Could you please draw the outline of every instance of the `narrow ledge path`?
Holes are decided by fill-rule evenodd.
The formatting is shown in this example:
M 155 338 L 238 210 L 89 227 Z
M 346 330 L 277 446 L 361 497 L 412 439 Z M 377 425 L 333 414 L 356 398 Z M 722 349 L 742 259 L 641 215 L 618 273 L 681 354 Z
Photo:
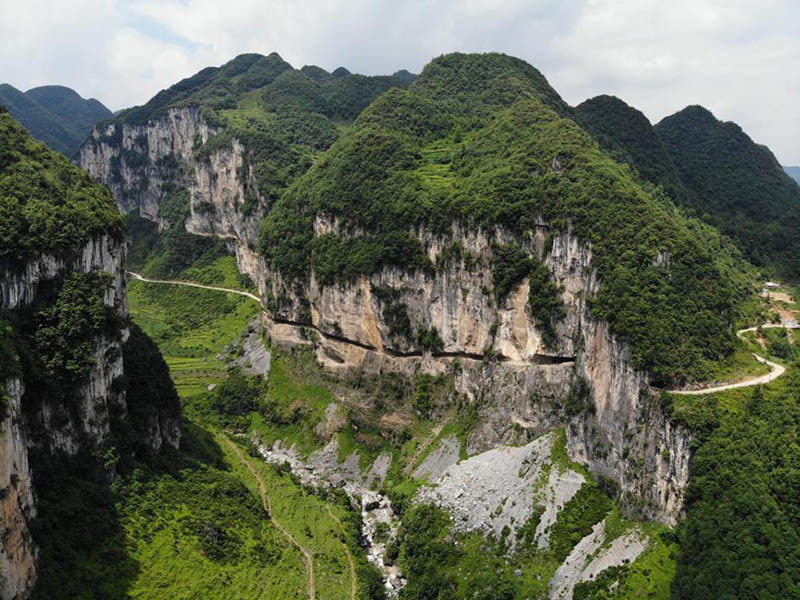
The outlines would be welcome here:
M 265 483 L 251 463 L 246 457 L 239 446 L 225 436 L 222 437 L 236 454 L 239 460 L 247 469 L 255 479 L 258 485 L 263 507 L 267 512 L 269 519 L 276 527 L 293 545 L 299 549 L 303 556 L 307 569 L 307 574 L 308 596 L 309 600 L 315 600 L 315 586 L 313 556 L 311 552 L 297 541 L 281 524 L 274 516 L 271 509 L 271 504 Z M 350 557 L 348 549 L 348 558 L 351 563 L 351 572 L 354 576 L 354 570 L 352 567 L 352 557 Z
M 421 358 L 424 352 L 419 351 L 403 353 L 386 348 L 378 348 L 324 331 L 312 324 L 295 321 L 269 316 L 275 323 L 307 328 L 315 331 L 327 339 L 355 346 L 370 351 L 382 353 L 392 358 L 399 359 Z M 256 301 L 263 307 L 262 299 L 252 293 L 236 289 L 206 285 L 194 282 L 175 280 L 161 280 L 147 278 L 138 273 L 131 271 L 126 272 L 136 280 L 148 283 L 186 286 L 236 294 L 247 297 Z M 547 366 L 569 365 L 574 364 L 576 357 L 567 357 L 536 354 L 532 360 L 513 360 L 503 356 L 495 357 L 498 361 L 506 364 L 518 366 L 528 366 L 532 365 Z M 483 355 L 464 352 L 453 352 L 440 351 L 429 353 L 432 358 L 448 358 L 481 362 L 485 360 Z

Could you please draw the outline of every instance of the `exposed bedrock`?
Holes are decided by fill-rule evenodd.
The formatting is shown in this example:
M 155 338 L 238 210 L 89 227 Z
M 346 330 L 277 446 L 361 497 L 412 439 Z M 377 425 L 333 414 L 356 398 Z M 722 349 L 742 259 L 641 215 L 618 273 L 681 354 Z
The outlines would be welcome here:
M 193 108 L 174 109 L 145 126 L 122 125 L 120 131 L 96 131 L 80 152 L 78 162 L 111 187 L 123 211 L 135 209 L 156 221 L 163 183 L 175 183 L 191 191 L 191 215 L 186 224 L 188 231 L 204 235 L 217 235 L 230 240 L 240 267 L 258 285 L 269 313 L 267 325 L 274 344 L 315 346 L 318 362 L 331 371 L 397 372 L 411 376 L 418 373 L 454 373 L 457 390 L 479 406 L 480 422 L 467 438 L 470 455 L 503 444 L 523 444 L 560 425 L 566 426 L 569 456 L 618 484 L 623 506 L 637 516 L 674 523 L 681 513 L 689 463 L 689 434 L 666 419 L 644 373 L 632 368 L 630 348 L 590 313 L 589 301 L 601 284 L 592 265 L 592 247 L 565 229 L 556 230 L 543 222 L 523 238 L 503 230 L 471 232 L 454 225 L 447 236 L 416 231 L 435 267 L 431 272 L 410 272 L 389 266 L 367 277 L 322 287 L 313 276 L 303 285 L 283 281 L 278 273 L 272 273 L 256 249 L 258 222 L 269 208 L 262 198 L 253 203 L 253 169 L 246 150 L 235 140 L 202 159 L 195 158 L 195 146 L 216 133 Z M 491 264 L 492 242 L 513 243 L 543 260 L 559 289 L 565 317 L 553 323 L 549 337 L 528 309 L 529 281 L 523 279 L 499 304 L 494 296 Z M 338 221 L 321 215 L 314 222 L 315 233 L 362 234 L 344 230 Z M 434 332 L 441 343 L 423 349 L 418 340 L 420 331 Z M 453 243 L 460 247 L 461 257 L 443 260 Z M 407 321 L 398 329 L 398 316 L 407 315 Z M 669 269 L 668 256 L 657 266 Z

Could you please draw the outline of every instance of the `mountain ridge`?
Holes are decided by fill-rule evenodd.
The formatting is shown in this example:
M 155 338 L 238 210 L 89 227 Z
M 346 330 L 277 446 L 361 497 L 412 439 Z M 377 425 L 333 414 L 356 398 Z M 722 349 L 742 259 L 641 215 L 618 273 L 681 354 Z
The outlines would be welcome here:
M 800 189 L 784 171 L 771 151 L 765 146 L 757 144 L 735 123 L 719 121 L 708 109 L 693 104 L 664 119 L 654 127 L 667 149 L 689 194 L 681 203 L 710 222 L 736 241 L 750 260 L 763 267 L 774 268 L 783 275 L 795 278 L 800 276 L 800 254 L 798 250 L 797 229 L 800 224 Z
M 96 99 L 84 99 L 69 87 L 57 85 L 48 85 L 32 88 L 24 93 L 8 84 L 0 84 L 0 103 L 6 106 L 14 118 L 27 128 L 33 137 L 47 144 L 53 149 L 70 158 L 80 146 L 97 121 L 109 117 L 112 113 Z

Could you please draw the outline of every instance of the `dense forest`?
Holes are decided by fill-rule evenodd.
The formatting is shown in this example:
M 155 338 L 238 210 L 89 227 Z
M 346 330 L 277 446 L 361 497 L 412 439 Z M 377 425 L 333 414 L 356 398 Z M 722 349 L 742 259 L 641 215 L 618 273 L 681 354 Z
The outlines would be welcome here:
M 618 162 L 627 163 L 636 170 L 641 178 L 661 187 L 675 201 L 680 203 L 688 193 L 681 181 L 671 157 L 649 121 L 642 113 L 616 97 L 603 95 L 586 100 L 574 109 L 574 118 L 598 143 L 603 150 Z
M 8 84 L 0 84 L 0 104 L 6 107 L 15 119 L 19 121 L 31 134 L 34 138 L 45 143 L 51 148 L 70 158 L 84 141 L 96 122 L 111 116 L 111 111 L 94 99 L 84 100 L 73 90 L 67 87 L 52 85 L 33 88 L 24 93 Z
M 754 264 L 772 269 L 781 275 L 795 279 L 800 275 L 800 255 L 797 244 L 797 232 L 800 225 L 800 188 L 783 170 L 769 149 L 752 141 L 736 123 L 718 121 L 711 112 L 700 106 L 691 106 L 659 122 L 655 128 L 669 153 L 689 194 L 677 199 L 695 214 L 734 240 Z
M 35 252 L 63 253 L 74 251 L 94 236 L 106 234 L 121 240 L 124 234 L 124 223 L 108 190 L 66 159 L 35 140 L 4 109 L 0 108 L 0 261 L 18 264 Z

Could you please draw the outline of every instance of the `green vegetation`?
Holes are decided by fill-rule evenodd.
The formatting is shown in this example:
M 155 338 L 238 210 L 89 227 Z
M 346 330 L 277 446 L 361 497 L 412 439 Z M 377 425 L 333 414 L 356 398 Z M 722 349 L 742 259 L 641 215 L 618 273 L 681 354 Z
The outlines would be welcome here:
M 688 192 L 681 181 L 671 157 L 649 121 L 642 113 L 616 97 L 601 95 L 585 101 L 574 109 L 574 120 L 596 140 L 602 149 L 619 163 L 626 163 L 636 170 L 643 180 L 659 186 L 674 200 L 679 202 L 685 199 Z
M 552 344 L 555 340 L 555 323 L 566 315 L 560 296 L 560 291 L 554 282 L 547 267 L 535 256 L 531 257 L 516 245 L 505 245 L 495 244 L 492 249 L 493 258 L 492 267 L 495 294 L 498 306 L 518 283 L 528 276 L 529 280 L 529 290 L 528 307 L 531 315 L 542 332 L 546 341 Z
M 40 464 L 41 474 L 51 483 L 42 489 L 39 499 L 41 517 L 36 523 L 33 536 L 40 541 L 42 554 L 35 598 L 197 598 L 261 597 L 304 598 L 306 577 L 300 554 L 265 517 L 258 498 L 246 487 L 232 465 L 233 461 L 208 433 L 190 424 L 186 429 L 181 454 L 170 457 L 168 470 L 139 465 L 131 472 L 117 479 L 110 489 L 102 479 L 89 476 L 92 459 Z
M 266 485 L 273 515 L 302 546 L 310 550 L 314 558 L 317 598 L 335 600 L 349 597 L 351 580 L 345 547 L 349 549 L 356 564 L 358 597 L 367 600 L 382 598 L 382 596 L 366 596 L 368 581 L 365 576 L 370 571 L 363 550 L 359 545 L 360 535 L 360 515 L 351 508 L 343 494 L 326 494 L 303 488 L 288 474 L 256 458 L 250 462 Z M 253 493 L 257 494 L 256 482 L 241 463 L 233 464 L 233 457 L 230 453 L 227 458 L 234 466 L 234 471 Z M 307 597 L 305 587 L 300 597 Z
M 658 383 L 708 378 L 714 362 L 732 353 L 735 343 L 729 324 L 752 289 L 746 266 L 729 243 L 699 222 L 685 219 L 659 190 L 647 191 L 636 183 L 629 169 L 608 159 L 584 132 L 549 106 L 561 107 L 536 71 L 515 60 L 497 55 L 453 55 L 433 61 L 409 90 L 390 89 L 361 114 L 352 127 L 282 196 L 262 222 L 260 248 L 270 266 L 290 279 L 305 281 L 313 269 L 322 285 L 371 273 L 389 264 L 411 271 L 433 269 L 414 231 L 421 227 L 445 236 L 454 222 L 490 233 L 500 227 L 522 237 L 544 219 L 560 232 L 569 228 L 582 239 L 592 243 L 592 257 L 603 285 L 592 303 L 595 316 L 607 320 L 614 332 L 632 341 L 634 366 L 649 370 Z M 451 147 L 452 160 L 433 177 L 423 167 L 423 150 L 436 143 Z M 312 225 L 318 215 L 339 220 L 342 234 L 332 233 L 315 238 Z M 546 286 L 544 296 L 534 302 L 543 315 L 551 310 Z
M 19 362 L 13 340 L 13 327 L 0 315 L 0 373 L 3 373 L 4 377 L 0 384 L 0 422 L 4 421 L 7 415 L 8 404 L 10 399 L 4 383 L 5 379 L 20 375 Z
M 515 553 L 506 555 L 505 537 L 483 539 L 480 534 L 454 533 L 451 519 L 445 511 L 428 504 L 416 504 L 405 512 L 401 529 L 398 561 L 409 581 L 400 597 L 405 600 L 440 599 L 457 600 L 479 598 L 485 600 L 517 600 L 547 596 L 550 579 L 563 559 L 564 549 L 538 550 L 521 534 Z M 670 531 L 657 524 L 634 523 L 621 518 L 616 507 L 608 518 L 606 543 L 636 528 L 648 541 L 648 549 L 633 563 L 603 571 L 595 580 L 577 585 L 573 598 L 609 598 L 637 600 L 641 598 L 667 599 L 670 595 L 670 584 L 675 571 L 676 544 Z M 606 508 L 612 503 L 607 497 L 601 504 Z
M 800 255 L 797 244 L 797 232 L 800 225 L 800 188 L 783 170 L 769 149 L 752 141 L 735 123 L 718 121 L 709 111 L 699 106 L 690 106 L 660 122 L 655 129 L 671 156 L 689 195 L 678 199 L 698 216 L 735 240 L 747 257 L 757 265 L 767 267 L 787 277 L 797 278 L 800 274 Z
M 43 86 L 31 89 L 24 93 L 8 84 L 0 84 L 0 105 L 5 106 L 13 117 L 23 125 L 34 138 L 46 144 L 52 149 L 70 157 L 75 153 L 91 131 L 96 122 L 111 116 L 112 112 L 95 99 L 84 100 L 72 89 L 61 86 Z
M 800 472 L 797 463 L 797 444 L 800 416 L 797 394 L 800 384 L 800 364 L 793 362 L 784 376 L 767 385 L 730 391 L 701 398 L 665 396 L 664 402 L 674 419 L 688 425 L 694 432 L 695 454 L 686 498 L 688 517 L 679 529 L 680 548 L 677 574 L 673 587 L 673 598 L 756 598 L 769 599 L 800 597 L 800 556 L 800 513 L 798 507 Z M 768 343 L 768 350 L 782 352 L 784 347 L 780 342 L 774 347 Z M 784 339 L 777 330 L 774 335 L 776 341 Z
M 123 496 L 118 501 L 127 555 L 138 571 L 128 584 L 131 597 L 248 597 L 304 598 L 306 594 L 306 573 L 301 552 L 272 527 L 261 511 L 256 481 L 227 445 L 190 422 L 190 434 L 204 439 L 203 446 L 220 457 L 211 462 L 153 475 L 147 486 L 122 487 Z M 131 313 L 153 334 L 165 352 L 182 395 L 186 415 L 210 428 L 247 429 L 252 421 L 254 430 L 267 439 L 271 431 L 280 431 L 280 437 L 290 443 L 293 427 L 300 441 L 314 435 L 303 427 L 321 419 L 332 395 L 328 391 L 300 381 L 304 362 L 288 357 L 274 356 L 268 385 L 263 378 L 245 375 L 240 369 L 227 369 L 226 361 L 237 355 L 236 344 L 257 311 L 257 303 L 215 291 L 132 281 L 131 286 Z M 358 598 L 374 598 L 375 574 L 369 567 L 359 546 L 359 525 L 354 513 L 338 495 L 324 496 L 303 489 L 287 474 L 255 459 L 250 461 L 266 484 L 273 515 L 299 543 L 313 551 L 318 598 L 348 598 L 351 584 L 347 550 L 356 561 Z M 187 269 L 180 275 L 235 287 L 237 275 L 232 257 L 224 257 L 205 267 Z M 191 380 L 175 369 L 180 353 L 196 354 L 205 369 L 216 368 L 213 392 Z M 161 525 L 156 534 L 148 533 L 143 515 L 157 515 Z M 198 332 L 207 329 L 214 333 L 198 343 Z M 229 515 L 222 512 L 228 502 L 232 507 Z M 195 437 L 191 438 L 188 452 L 192 452 Z
M 189 287 L 153 284 L 132 280 L 128 287 L 131 316 L 157 344 L 166 359 L 180 395 L 184 397 L 203 393 L 210 384 L 219 384 L 227 375 L 227 363 L 218 357 L 221 351 L 238 341 L 242 333 L 259 312 L 258 304 L 252 300 L 238 295 Z M 230 282 L 223 277 L 231 277 L 232 257 L 222 257 L 203 272 L 212 274 L 205 283 L 226 284 Z M 221 271 L 228 274 L 220 276 Z
M 308 370 L 309 357 L 299 357 L 291 354 L 275 353 L 270 369 L 269 386 L 265 400 L 268 410 L 252 416 L 251 428 L 267 446 L 280 438 L 288 445 L 296 444 L 299 451 L 306 455 L 319 447 L 320 443 L 313 429 L 323 418 L 327 405 L 333 401 L 333 396 L 329 390 L 319 384 Z
M 0 112 L 0 262 L 17 266 L 40 253 L 68 254 L 76 251 L 91 238 L 107 235 L 121 241 L 125 226 L 109 192 L 84 172 L 71 164 L 66 158 L 32 139 L 23 128 L 6 113 Z
M 104 330 L 117 334 L 113 327 L 114 315 L 104 304 L 104 296 L 112 275 L 105 273 L 82 274 L 73 272 L 66 275 L 54 301 L 37 312 L 34 317 L 35 325 L 33 353 L 41 364 L 45 376 L 53 378 L 62 385 L 71 386 L 83 379 L 95 364 L 94 354 L 97 336 Z

